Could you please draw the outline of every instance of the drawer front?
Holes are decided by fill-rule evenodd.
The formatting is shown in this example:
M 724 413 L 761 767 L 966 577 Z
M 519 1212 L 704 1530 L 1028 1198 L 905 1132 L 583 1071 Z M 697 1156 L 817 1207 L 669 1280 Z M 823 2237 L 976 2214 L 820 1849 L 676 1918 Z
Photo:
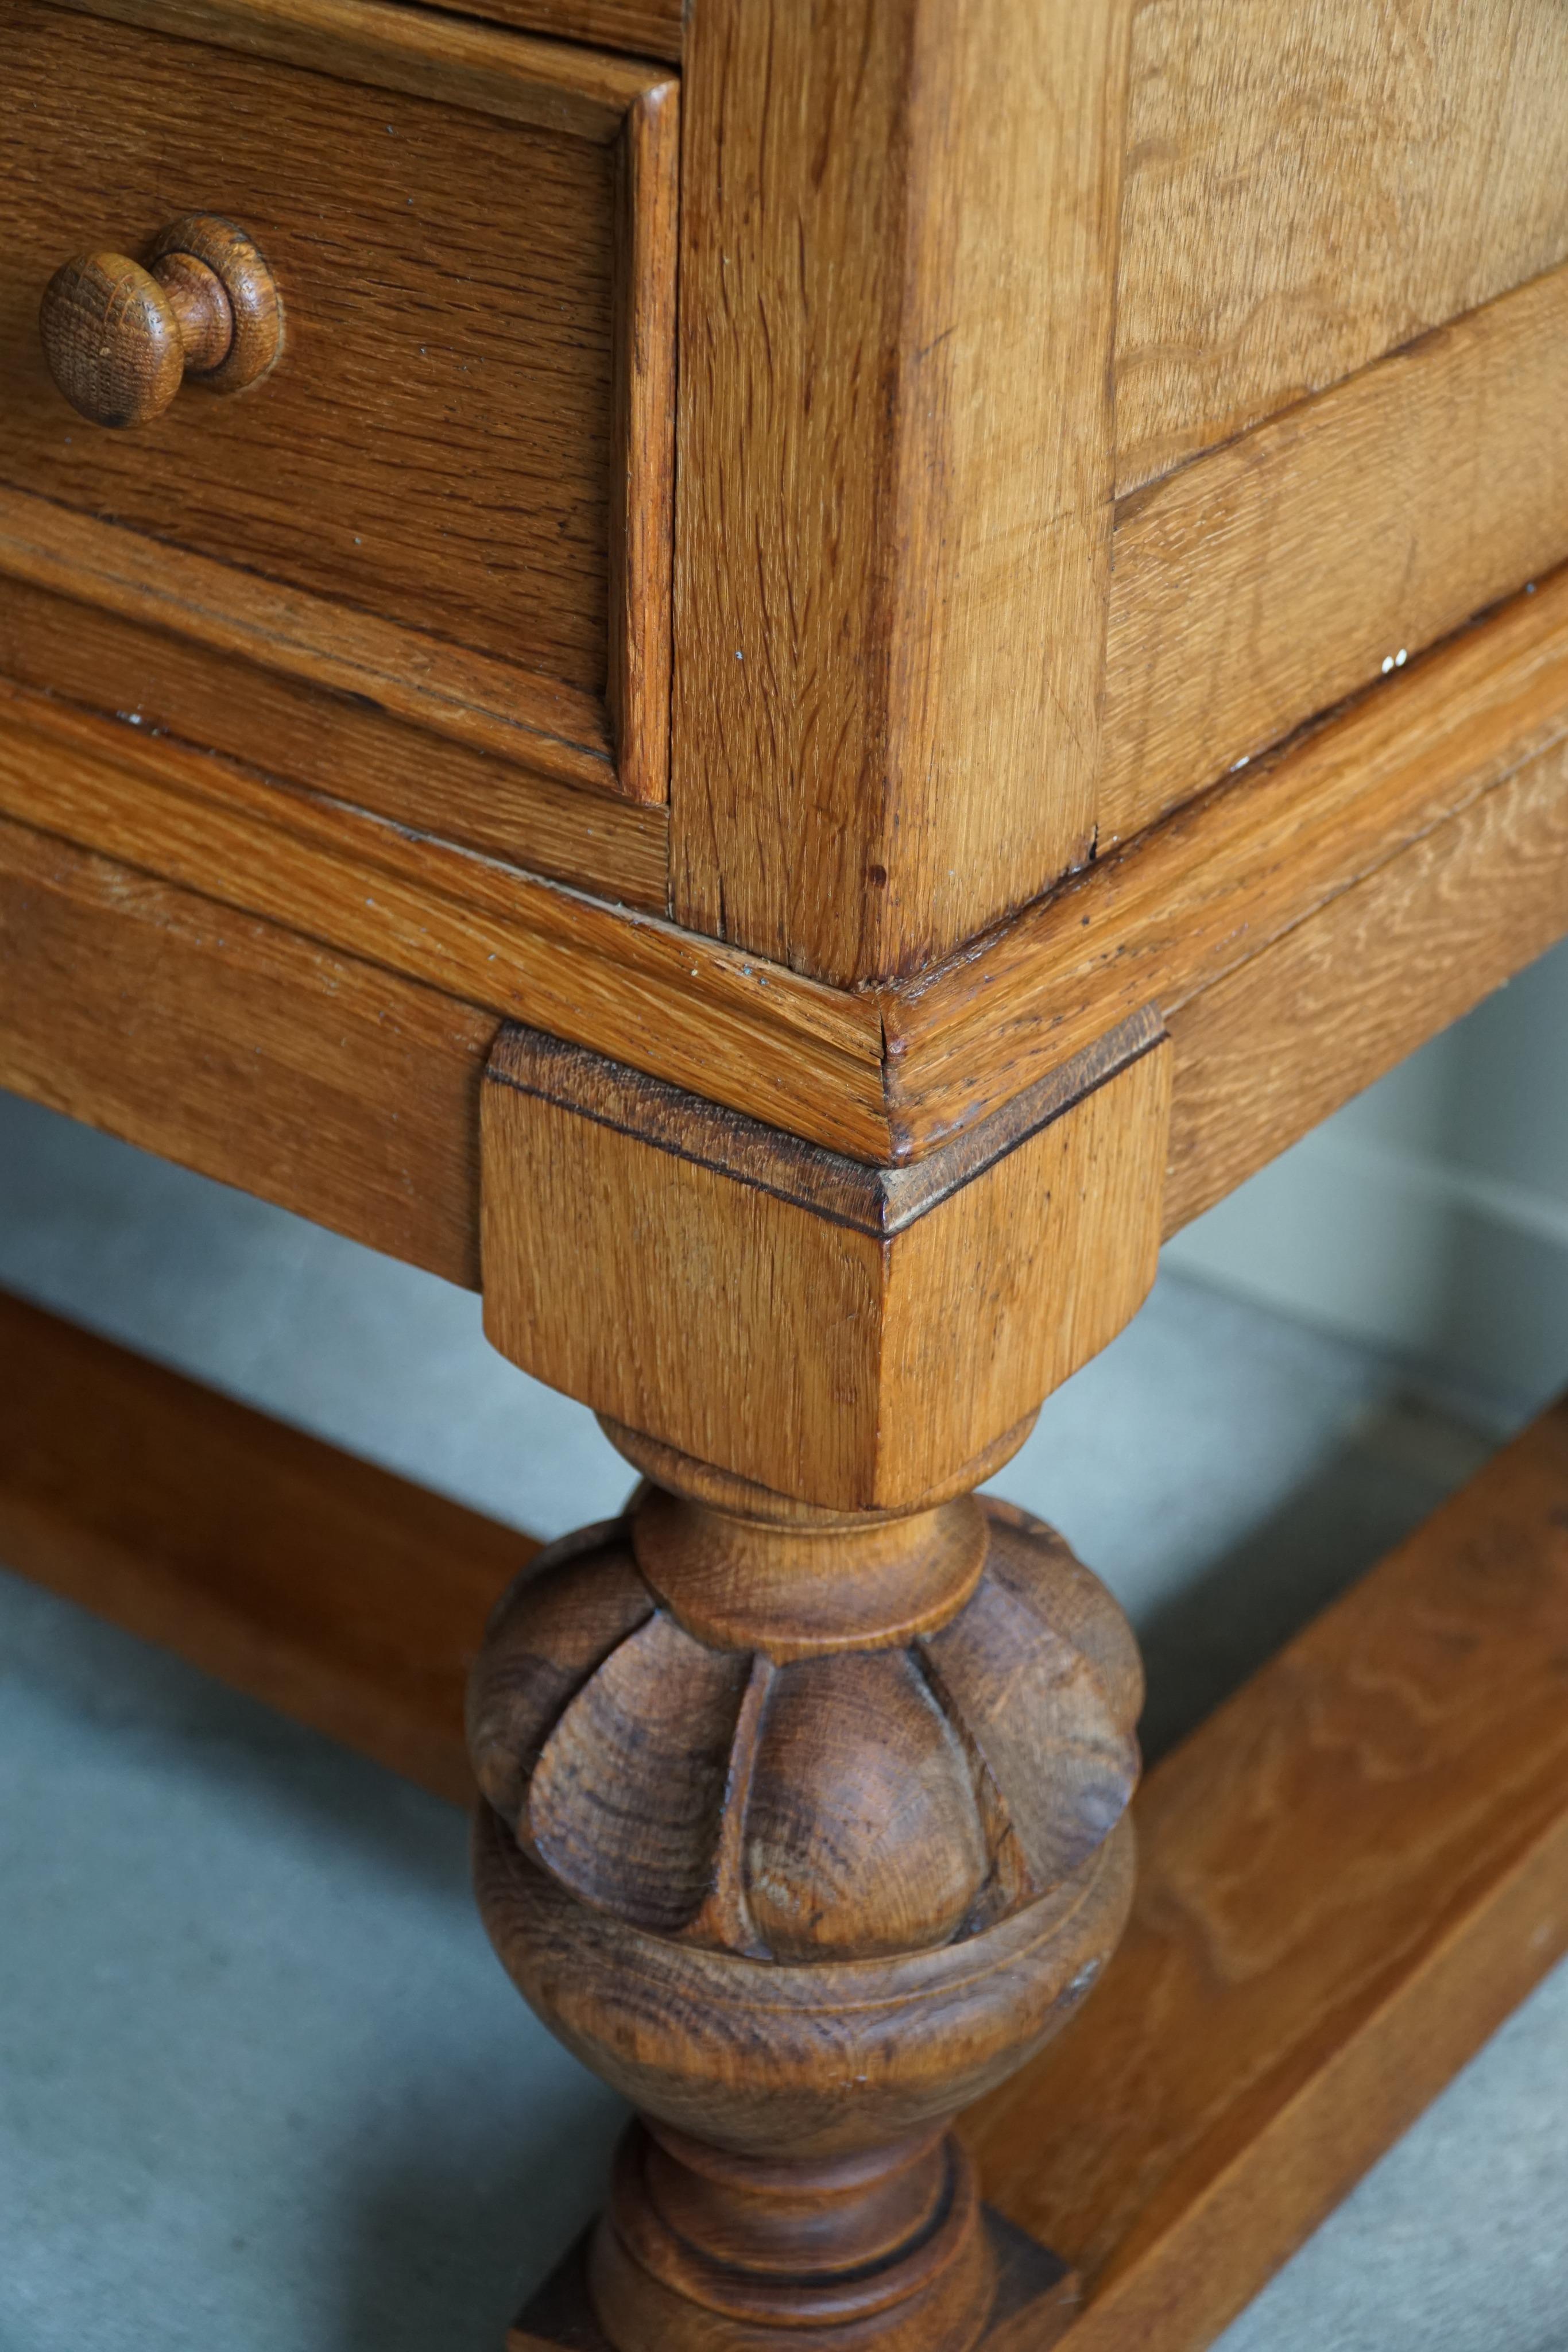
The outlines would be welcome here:
M 20 587 L 8 619 L 27 683 L 48 685 L 37 599 L 61 596 L 105 614 L 106 647 L 139 628 L 178 633 L 215 658 L 335 696 L 559 782 L 660 799 L 673 320 L 674 87 L 660 68 L 360 0 L 295 9 L 276 0 L 126 0 L 89 14 L 43 0 L 0 0 L 0 567 Z M 77 415 L 52 382 L 37 325 L 42 289 L 69 255 L 106 248 L 142 260 L 164 225 L 191 212 L 225 215 L 248 233 L 276 277 L 286 319 L 282 356 L 270 374 L 233 397 L 187 383 L 154 422 L 108 431 Z M 137 715 L 203 741 L 171 660 L 164 705 Z

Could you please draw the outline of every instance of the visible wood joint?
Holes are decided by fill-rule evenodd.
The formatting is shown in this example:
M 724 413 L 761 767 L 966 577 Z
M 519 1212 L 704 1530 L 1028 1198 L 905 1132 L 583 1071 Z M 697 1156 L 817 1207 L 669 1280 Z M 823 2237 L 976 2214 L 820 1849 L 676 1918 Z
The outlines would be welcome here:
M 1145 1009 L 917 1161 L 886 1165 L 868 1163 L 823 1148 L 543 1033 L 510 1024 L 498 1034 L 487 1070 L 489 1080 L 568 1108 L 612 1130 L 732 1178 L 852 1230 L 891 1239 L 1161 1044 L 1165 1031 L 1152 1007 Z
M 1151 1286 L 1156 1263 L 1169 1110 L 1169 1049 L 1155 1016 L 1143 1011 L 910 1167 L 852 1160 L 538 1032 L 509 1026 L 498 1034 L 486 1072 L 482 1115 L 483 1255 L 486 1332 L 505 1355 L 612 1419 L 761 1486 L 837 1508 L 908 1505 L 981 1457 L 1130 1318 Z
M 1036 2232 L 1082 2273 L 1071 2341 L 1084 2352 L 1180 2352 L 1210 2341 L 1558 1958 L 1568 1943 L 1568 1404 L 1550 1412 L 1155 1769 L 1134 1801 L 1142 1885 L 1124 1946 L 1058 2042 L 960 2124 L 977 2165 L 998 2273 L 982 2352 L 1040 2352 L 1057 2321 Z M 455 1800 L 468 1797 L 460 1689 L 496 1593 L 530 1552 L 525 1538 L 12 1300 L 0 1302 L 0 1549 L 10 1566 Z M 522 2314 L 512 2352 L 604 2352 L 586 2300 L 580 2248 Z M 739 1889 L 746 1794 L 714 1853 L 715 1884 Z M 1387 1772 L 1388 1707 L 1367 1709 L 1368 1690 L 1397 1695 L 1403 1769 Z M 722 1948 L 737 1932 L 715 1908 L 700 1931 Z M 737 1734 L 755 1746 L 753 1682 L 737 1714 Z M 1023 2293 L 1011 2300 L 1009 2248 L 1026 2263 Z M 1232 1956 L 1224 1969 L 1200 1964 L 1217 1936 Z M 1263 1767 L 1273 1802 L 1258 1811 Z

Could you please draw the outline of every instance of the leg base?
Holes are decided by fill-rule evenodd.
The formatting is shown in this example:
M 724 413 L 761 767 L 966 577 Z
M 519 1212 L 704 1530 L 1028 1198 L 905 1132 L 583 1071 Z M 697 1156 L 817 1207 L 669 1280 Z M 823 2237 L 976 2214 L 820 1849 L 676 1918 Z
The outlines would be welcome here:
M 988 2207 L 982 2211 L 996 2273 L 992 2307 L 976 2352 L 1050 2352 L 1071 2326 L 1079 2311 L 1078 2279 L 1061 2258 Z M 613 2352 L 592 2310 L 587 2285 L 587 2262 L 594 2233 L 592 2227 L 580 2237 L 528 2300 L 507 2335 L 506 2352 Z

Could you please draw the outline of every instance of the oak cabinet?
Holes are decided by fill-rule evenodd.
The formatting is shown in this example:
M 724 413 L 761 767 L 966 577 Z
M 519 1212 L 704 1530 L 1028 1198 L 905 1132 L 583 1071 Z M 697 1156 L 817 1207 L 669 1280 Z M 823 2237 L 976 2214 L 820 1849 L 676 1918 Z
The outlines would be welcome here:
M 1138 1662 L 1116 1607 L 1051 1529 L 973 1494 L 1024 1440 L 1037 1407 L 1138 1311 L 1167 1234 L 1568 929 L 1568 26 L 1557 0 L 488 0 L 464 16 L 382 0 L 0 0 L 0 1081 L 484 1292 L 486 1329 L 507 1358 L 594 1408 L 643 1481 L 623 1517 L 548 1551 L 493 1621 L 471 1693 L 481 1901 L 502 1958 L 556 2031 L 643 2106 L 593 2243 L 516 2341 L 653 2352 L 941 2352 L 1207 2341 L 1386 2135 L 1384 2106 L 1332 2150 L 1312 2102 L 1218 2097 L 1215 2165 L 1270 2182 L 1267 2227 L 1215 2226 L 1196 2117 L 1170 2170 L 1092 2174 L 1106 2222 L 1051 2252 L 988 2221 L 950 2117 L 1065 2023 L 1111 1958 L 1130 1901 Z M 1403 2078 L 1401 2005 L 1322 2004 L 1292 1960 L 1277 2080 Z M 1472 1823 L 1509 1811 L 1507 1738 L 1456 1782 Z M 1145 2006 L 1126 2059 L 1091 2069 L 1120 2115 L 1147 2072 Z M 1051 2099 L 1001 2132 L 1009 2178 L 1030 2172 Z M 1248 1887 L 1246 1808 L 1231 1804 L 1214 1878 Z M 1455 2063 L 1497 2009 L 1495 1988 L 1435 2045 Z M 1475 1669 L 1484 1721 L 1513 1666 Z

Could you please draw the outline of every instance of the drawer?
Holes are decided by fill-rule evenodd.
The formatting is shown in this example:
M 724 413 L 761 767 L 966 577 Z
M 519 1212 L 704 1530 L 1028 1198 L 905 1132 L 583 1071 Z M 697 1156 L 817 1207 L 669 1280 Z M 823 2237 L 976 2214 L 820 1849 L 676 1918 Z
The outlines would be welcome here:
M 298 8 L 267 0 L 128 0 L 108 11 L 0 0 L 6 67 L 0 117 L 0 663 L 23 680 L 117 709 L 132 688 L 133 718 L 426 826 L 559 870 L 567 792 L 658 803 L 665 793 L 676 88 L 663 68 L 362 0 Z M 264 379 L 226 398 L 188 381 L 156 420 L 115 431 L 82 421 L 52 382 L 37 321 L 44 286 L 68 255 L 105 247 L 141 260 L 166 223 L 194 212 L 238 223 L 274 273 L 285 316 L 282 357 Z

